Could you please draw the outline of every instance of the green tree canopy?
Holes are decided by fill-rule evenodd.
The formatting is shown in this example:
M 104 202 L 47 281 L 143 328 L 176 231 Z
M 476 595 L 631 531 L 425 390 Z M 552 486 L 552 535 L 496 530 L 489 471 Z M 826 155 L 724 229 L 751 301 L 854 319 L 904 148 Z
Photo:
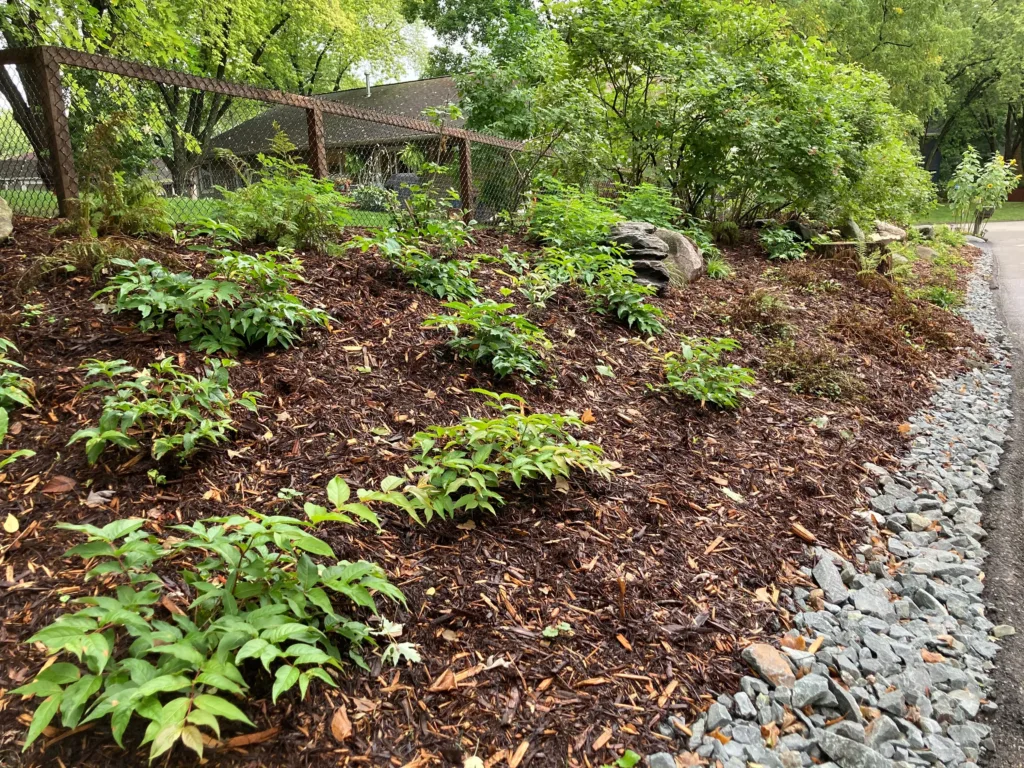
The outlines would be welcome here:
M 827 217 L 887 215 L 902 219 L 929 194 L 930 186 L 908 141 L 910 121 L 889 103 L 886 81 L 860 68 L 836 63 L 822 43 L 795 35 L 783 10 L 741 0 L 562 0 L 550 6 L 551 26 L 523 25 L 514 44 L 500 47 L 473 62 L 472 74 L 460 77 L 472 126 L 558 146 L 558 157 L 578 176 L 585 169 L 633 186 L 648 181 L 670 188 L 677 202 L 690 213 L 745 221 L 784 210 L 812 211 Z M 896 185 L 882 185 L 880 164 L 893 169 L 883 179 Z
M 0 13 L 0 35 L 7 47 L 52 44 L 118 56 L 205 76 L 265 85 L 309 94 L 336 90 L 350 81 L 356 67 L 372 69 L 384 77 L 402 72 L 412 49 L 400 0 L 298 0 L 236 0 L 230 3 L 196 3 L 191 0 L 153 0 L 112 3 L 105 0 L 10 0 Z M 82 130 L 111 112 L 128 111 L 141 117 L 132 139 L 149 138 L 179 183 L 207 154 L 234 102 L 231 98 L 163 85 L 156 88 L 109 76 L 76 70 L 69 72 L 73 81 L 73 107 L 91 112 L 77 123 Z M 13 82 L 0 82 L 0 89 L 9 100 L 21 101 L 25 110 L 31 110 L 35 88 L 27 87 L 25 97 Z M 44 151 L 45 143 L 33 142 L 38 152 Z M 32 78 L 26 70 L 21 79 Z

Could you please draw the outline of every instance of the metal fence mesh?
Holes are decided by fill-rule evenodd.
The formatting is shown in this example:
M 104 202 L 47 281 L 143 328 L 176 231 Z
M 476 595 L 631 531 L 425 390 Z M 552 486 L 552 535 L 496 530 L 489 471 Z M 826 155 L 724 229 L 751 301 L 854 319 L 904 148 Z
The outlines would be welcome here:
M 7 200 L 15 214 L 42 217 L 55 217 L 58 213 L 57 198 L 53 191 L 51 148 L 48 129 L 43 113 L 43 94 L 37 71 L 31 66 L 6 65 L 0 68 L 0 82 L 5 96 L 0 119 L 0 196 Z M 13 92 L 14 96 L 8 99 L 7 94 Z
M 60 49 L 33 49 L 32 53 L 18 52 L 19 62 L 0 65 L 0 173 L 0 193 L 19 215 L 57 217 L 61 198 L 75 198 L 80 188 L 88 190 L 98 174 L 114 170 L 126 180 L 143 180 L 166 199 L 167 213 L 179 228 L 214 215 L 225 190 L 235 190 L 262 178 L 263 156 L 282 152 L 309 167 L 314 176 L 329 179 L 346 198 L 353 226 L 375 226 L 387 223 L 386 202 L 391 192 L 403 199 L 412 187 L 426 184 L 462 215 L 482 223 L 493 222 L 499 213 L 517 208 L 536 160 L 515 143 L 464 131 L 452 122 L 426 123 L 420 113 L 390 114 L 352 107 L 352 92 L 311 98 L 262 90 Z

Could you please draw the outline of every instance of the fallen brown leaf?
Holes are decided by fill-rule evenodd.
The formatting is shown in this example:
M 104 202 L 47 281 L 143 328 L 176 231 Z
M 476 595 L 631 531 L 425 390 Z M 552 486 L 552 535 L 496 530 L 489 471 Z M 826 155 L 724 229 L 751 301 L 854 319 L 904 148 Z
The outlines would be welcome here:
M 49 480 L 42 488 L 42 492 L 50 494 L 61 494 L 69 492 L 76 486 L 77 481 L 69 477 L 61 475 L 56 475 Z
M 433 683 L 427 690 L 430 692 L 440 692 L 454 690 L 457 686 L 456 677 L 450 668 L 448 668 L 437 677 Z
M 707 762 L 697 754 L 692 752 L 686 752 L 676 756 L 675 761 L 678 768 L 695 768 L 707 765 Z
M 341 744 L 350 737 L 353 731 L 352 724 L 347 713 L 346 707 L 342 704 L 335 711 L 332 717 L 330 726 L 332 735 Z
M 802 651 L 806 650 L 806 639 L 802 636 L 791 636 L 785 635 L 780 640 L 780 645 L 792 649 Z

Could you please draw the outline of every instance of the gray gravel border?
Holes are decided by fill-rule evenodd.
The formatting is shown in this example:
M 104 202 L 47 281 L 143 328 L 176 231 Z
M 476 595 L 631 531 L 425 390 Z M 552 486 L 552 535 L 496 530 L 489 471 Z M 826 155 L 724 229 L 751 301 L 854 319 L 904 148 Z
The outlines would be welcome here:
M 999 480 L 996 475 L 1011 418 L 1010 346 L 990 289 L 992 257 L 987 251 L 978 261 L 962 313 L 988 341 L 994 360 L 955 378 L 938 381 L 931 402 L 911 419 L 911 446 L 897 473 L 866 463 L 863 516 L 871 534 L 852 562 L 819 547 L 808 548 L 811 565 L 803 570 L 819 589 L 794 589 L 791 596 L 799 608 L 791 635 L 803 635 L 815 653 L 757 643 L 743 650 L 743 658 L 752 670 L 732 695 L 722 694 L 701 718 L 686 726 L 676 718 L 659 724 L 662 733 L 682 741 L 689 766 L 695 757 L 722 768 L 904 768 L 934 766 L 974 768 L 984 751 L 993 747 L 989 728 L 977 719 L 997 706 L 986 697 L 998 639 L 1014 633 L 1012 626 L 996 626 L 984 616 L 982 563 L 987 555 L 980 502 Z M 649 768 L 677 768 L 676 757 L 663 751 L 646 757 Z

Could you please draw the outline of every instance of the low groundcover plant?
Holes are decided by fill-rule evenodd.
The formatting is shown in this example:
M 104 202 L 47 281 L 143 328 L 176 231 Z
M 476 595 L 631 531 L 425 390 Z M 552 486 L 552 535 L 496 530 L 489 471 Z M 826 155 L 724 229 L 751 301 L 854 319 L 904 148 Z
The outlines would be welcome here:
M 43 644 L 50 655 L 75 659 L 49 662 L 31 682 L 10 693 L 40 699 L 26 737 L 26 750 L 58 714 L 65 729 L 107 717 L 117 744 L 135 715 L 147 722 L 142 744 L 150 744 L 151 761 L 179 742 L 202 756 L 207 731 L 219 738 L 224 720 L 254 725 L 242 708 L 255 678 L 272 675 L 272 701 L 297 686 L 303 699 L 313 680 L 335 687 L 334 676 L 347 659 L 366 669 L 362 648 L 399 635 L 402 627 L 382 619 L 379 630 L 365 623 L 355 612 L 377 613 L 377 597 L 404 603 L 404 598 L 379 566 L 367 561 L 338 561 L 330 546 L 310 532 L 320 521 L 376 520 L 364 504 L 349 502 L 349 488 L 341 478 L 333 479 L 326 490 L 331 509 L 307 503 L 307 519 L 252 512 L 174 526 L 177 537 L 160 539 L 145 532 L 145 519 L 121 519 L 104 526 L 59 524 L 60 528 L 84 534 L 86 541 L 70 549 L 65 556 L 81 558 L 87 565 L 86 579 L 101 582 L 95 594 L 72 601 L 78 606 L 32 636 L 27 642 Z M 385 653 L 386 660 L 419 659 L 412 645 L 391 643 Z M 177 579 L 165 578 L 171 569 L 177 570 Z

